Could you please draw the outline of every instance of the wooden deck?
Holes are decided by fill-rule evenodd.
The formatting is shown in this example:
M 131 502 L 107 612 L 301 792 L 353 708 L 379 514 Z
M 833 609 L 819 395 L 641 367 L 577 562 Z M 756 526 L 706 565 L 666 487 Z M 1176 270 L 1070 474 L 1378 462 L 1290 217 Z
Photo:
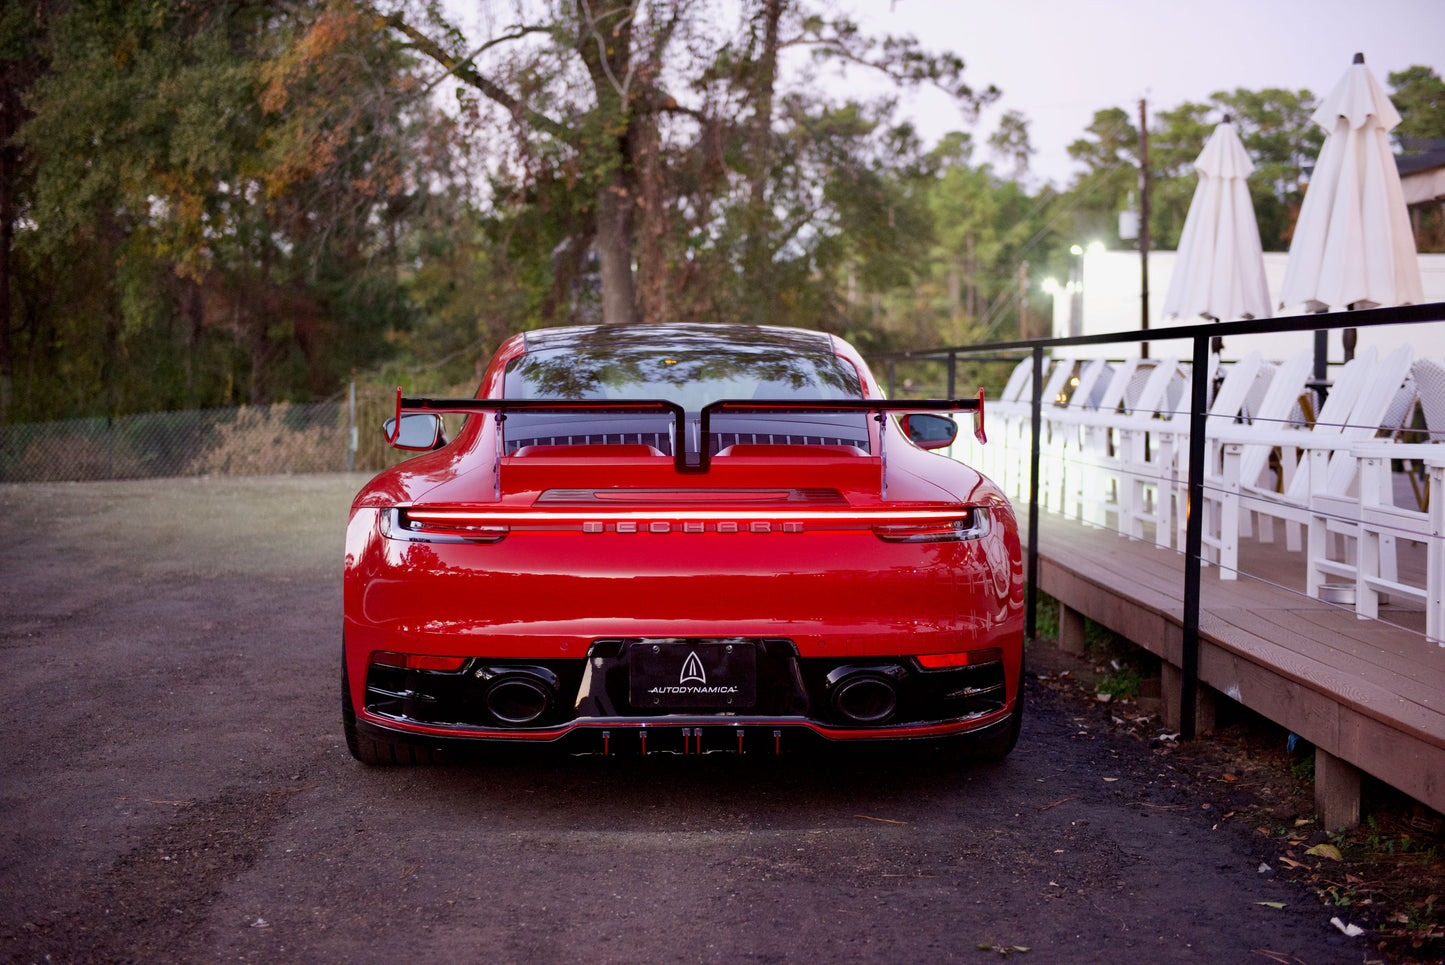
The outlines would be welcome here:
M 1445 811 L 1445 649 L 1424 639 L 1424 612 L 1412 606 L 1383 606 L 1381 623 L 1358 619 L 1352 607 L 1327 605 L 1304 595 L 1304 557 L 1279 545 L 1242 540 L 1239 581 L 1220 581 L 1215 567 L 1202 573 L 1197 730 L 1212 728 L 1215 694 L 1224 694 L 1316 745 L 1316 802 L 1328 827 L 1350 826 L 1359 820 L 1360 771 L 1372 775 L 1438 811 Z M 1184 555 L 1042 511 L 1039 530 L 1039 586 L 1062 604 L 1061 637 L 1077 634 L 1082 613 L 1163 659 L 1166 723 L 1178 727 L 1184 574 Z M 1401 559 L 1402 570 L 1423 569 L 1422 560 Z M 1026 505 L 1019 505 L 1019 519 L 1027 520 Z

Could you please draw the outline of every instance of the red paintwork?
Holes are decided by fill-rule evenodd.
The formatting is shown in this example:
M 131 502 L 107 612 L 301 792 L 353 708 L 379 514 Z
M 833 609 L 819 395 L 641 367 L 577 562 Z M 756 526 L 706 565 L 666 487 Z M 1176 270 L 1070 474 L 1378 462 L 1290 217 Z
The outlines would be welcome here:
M 1011 506 L 994 484 L 967 465 L 913 446 L 893 421 L 869 421 L 872 453 L 886 432 L 887 495 L 881 496 L 882 459 L 824 447 L 744 446 L 715 458 L 706 474 L 678 474 L 670 456 L 648 454 L 648 447 L 537 447 L 499 460 L 502 488 L 499 502 L 494 418 L 473 415 L 451 444 L 379 473 L 355 498 L 346 535 L 344 590 L 346 667 L 358 719 L 424 735 L 549 740 L 577 726 L 629 726 L 614 720 L 591 719 L 522 733 L 400 724 L 369 715 L 361 703 L 372 651 L 535 659 L 582 658 L 599 637 L 788 637 L 803 657 L 882 657 L 999 648 L 1013 706 L 1022 662 L 1023 597 L 1020 540 Z M 644 520 L 637 533 L 527 530 L 493 543 L 406 542 L 383 537 L 381 515 L 395 507 L 527 511 L 544 489 L 576 487 L 678 489 L 832 488 L 849 502 L 838 513 L 985 506 L 994 522 L 987 538 L 963 542 L 887 543 L 867 529 L 784 532 L 777 522 L 805 515 L 710 494 L 705 516 L 739 521 L 739 532 L 650 532 L 646 520 L 677 521 L 688 515 L 664 500 L 650 506 L 609 502 L 575 512 L 579 519 L 608 520 L 612 511 Z M 788 718 L 832 739 L 946 734 L 988 725 L 1004 713 L 958 724 L 853 729 Z M 499 398 L 506 363 L 525 349 L 522 335 L 504 343 L 482 378 L 478 398 Z M 884 395 L 855 350 L 835 338 L 838 354 L 858 368 L 868 399 Z M 767 533 L 749 532 L 749 521 L 773 521 Z M 709 722 L 682 714 L 667 722 Z

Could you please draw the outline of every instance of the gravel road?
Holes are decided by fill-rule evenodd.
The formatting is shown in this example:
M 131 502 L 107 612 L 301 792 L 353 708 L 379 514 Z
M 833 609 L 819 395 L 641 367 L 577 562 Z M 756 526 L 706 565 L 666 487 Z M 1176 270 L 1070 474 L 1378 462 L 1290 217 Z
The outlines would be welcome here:
M 14 962 L 986 962 L 1006 956 L 1041 963 L 1360 963 L 1367 949 L 1327 924 L 1333 913 L 1299 887 L 1260 871 L 1246 827 L 1220 819 L 1202 779 L 1140 741 L 1096 727 L 1097 712 L 1029 681 L 1030 712 L 1018 750 L 1003 764 L 955 771 L 904 759 L 544 758 L 413 769 L 366 769 L 345 752 L 338 713 L 342 535 L 347 507 L 361 476 L 316 476 L 0 486 L 0 507 L 10 532 L 0 552 L 0 717 L 0 958 Z

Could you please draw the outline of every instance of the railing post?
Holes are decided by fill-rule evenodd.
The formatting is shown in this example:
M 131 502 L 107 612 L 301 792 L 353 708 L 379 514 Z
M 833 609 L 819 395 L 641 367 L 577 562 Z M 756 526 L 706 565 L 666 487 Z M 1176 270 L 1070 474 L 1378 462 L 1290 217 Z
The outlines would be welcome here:
M 895 385 L 896 378 L 895 375 L 896 369 L 895 364 L 895 360 L 889 359 L 887 365 L 887 394 L 890 399 L 896 398 Z
M 947 387 L 946 398 L 951 399 L 955 398 L 956 384 L 956 374 L 957 352 L 954 348 L 948 352 L 947 361 Z
M 1193 338 L 1193 358 L 1191 374 L 1190 428 L 1186 520 L 1184 606 L 1181 662 L 1180 733 L 1186 741 L 1195 737 L 1197 691 L 1199 684 L 1199 616 L 1200 612 L 1204 466 L 1206 449 L 1207 409 L 1208 337 L 1201 335 Z
M 1038 545 L 1039 509 L 1038 505 L 1042 391 L 1043 387 L 1043 345 L 1035 345 L 1032 350 L 1033 373 L 1032 378 L 1032 396 L 1029 491 L 1029 518 L 1028 545 L 1026 565 L 1025 636 L 1029 641 L 1036 640 L 1037 622 Z

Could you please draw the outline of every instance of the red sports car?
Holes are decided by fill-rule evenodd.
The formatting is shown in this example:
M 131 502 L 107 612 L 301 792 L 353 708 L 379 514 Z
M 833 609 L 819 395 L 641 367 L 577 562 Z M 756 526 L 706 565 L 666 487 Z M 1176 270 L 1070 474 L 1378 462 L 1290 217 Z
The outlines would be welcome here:
M 499 348 L 474 399 L 402 399 L 384 429 L 393 445 L 427 452 L 379 474 L 355 498 L 346 536 L 342 711 L 349 749 L 367 764 L 422 763 L 468 744 L 554 745 L 589 753 L 780 753 L 815 743 L 928 742 L 970 757 L 1001 758 L 1016 742 L 1022 716 L 1023 581 L 1018 530 L 1010 504 L 990 479 L 933 449 L 951 444 L 957 425 L 938 411 L 970 411 L 982 437 L 982 400 L 889 402 L 852 346 L 820 332 L 739 325 L 549 328 L 514 336 Z M 439 412 L 469 413 L 455 440 L 445 442 Z

